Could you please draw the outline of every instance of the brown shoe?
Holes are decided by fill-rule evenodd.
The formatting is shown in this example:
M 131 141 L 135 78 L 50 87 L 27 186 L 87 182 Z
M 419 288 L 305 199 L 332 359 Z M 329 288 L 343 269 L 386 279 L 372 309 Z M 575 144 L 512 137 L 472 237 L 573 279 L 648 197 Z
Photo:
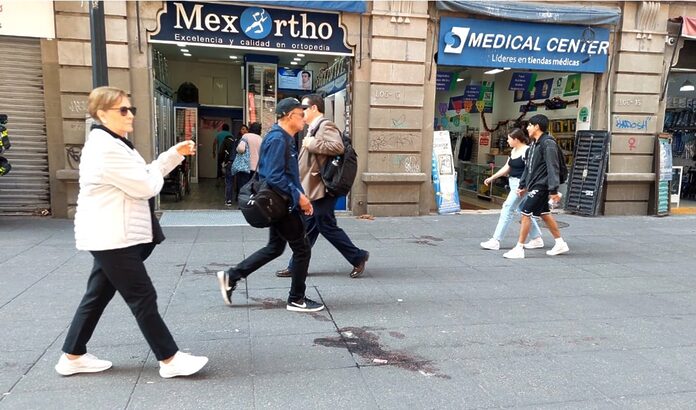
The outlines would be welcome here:
M 285 269 L 279 270 L 275 273 L 277 277 L 290 277 L 292 276 L 292 272 L 288 269 L 287 268 Z
M 369 258 L 369 252 L 366 251 L 366 255 L 364 259 L 359 265 L 355 266 L 354 267 L 352 271 L 350 273 L 350 277 L 352 278 L 356 278 L 360 277 L 363 273 L 365 269 L 365 265 Z

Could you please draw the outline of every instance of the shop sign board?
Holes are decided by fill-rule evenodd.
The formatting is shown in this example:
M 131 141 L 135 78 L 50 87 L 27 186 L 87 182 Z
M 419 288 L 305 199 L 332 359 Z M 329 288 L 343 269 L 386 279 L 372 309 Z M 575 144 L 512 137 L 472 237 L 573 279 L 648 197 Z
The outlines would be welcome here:
M 433 140 L 432 161 L 432 176 L 436 202 L 439 214 L 455 213 L 460 211 L 460 207 L 457 183 L 457 177 L 455 172 L 449 131 L 435 131 Z
M 602 73 L 606 71 L 609 45 L 609 30 L 605 28 L 568 25 L 560 25 L 507 21 L 480 20 L 449 17 L 442 17 L 440 23 L 440 32 L 438 44 L 438 64 L 444 65 L 543 70 L 570 72 Z
M 54 10 L 52 1 L 38 0 L 32 0 L 14 1 L 2 0 L 0 3 L 0 35 L 5 36 L 15 36 L 53 39 L 55 37 Z
M 151 35 L 150 42 L 157 43 L 181 43 L 213 47 L 271 51 L 300 52 L 333 55 L 353 55 L 352 51 L 345 43 L 345 32 L 339 23 L 340 14 L 298 10 L 288 10 L 265 7 L 212 3 L 203 3 L 184 1 L 170 1 L 165 4 L 165 10 L 159 16 L 159 31 Z
M 524 72 L 514 72 L 511 78 L 510 84 L 508 89 L 512 91 L 530 91 L 533 85 L 536 81 L 537 75 L 536 73 Z

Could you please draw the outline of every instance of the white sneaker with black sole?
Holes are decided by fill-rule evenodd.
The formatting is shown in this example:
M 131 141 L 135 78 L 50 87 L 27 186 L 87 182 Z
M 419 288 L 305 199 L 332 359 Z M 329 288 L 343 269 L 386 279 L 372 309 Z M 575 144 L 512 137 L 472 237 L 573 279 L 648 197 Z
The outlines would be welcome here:
M 305 312 L 315 312 L 323 310 L 325 306 L 323 304 L 313 301 L 310 299 L 305 297 L 304 299 L 294 302 L 289 302 L 286 307 L 288 311 Z
M 219 286 L 222 296 L 225 305 L 230 306 L 232 305 L 232 294 L 236 287 L 237 283 L 236 281 L 230 285 L 229 282 L 229 274 L 225 271 L 218 271 L 216 275 L 218 280 Z
M 557 242 L 551 250 L 546 251 L 546 254 L 550 256 L 554 256 L 569 252 L 569 248 L 567 243 L 564 241 L 560 242 Z

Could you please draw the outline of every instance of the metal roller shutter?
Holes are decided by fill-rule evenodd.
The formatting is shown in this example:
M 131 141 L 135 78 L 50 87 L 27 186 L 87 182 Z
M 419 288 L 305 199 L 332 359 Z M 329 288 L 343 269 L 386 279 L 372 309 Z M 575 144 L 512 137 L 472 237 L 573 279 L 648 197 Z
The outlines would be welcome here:
M 8 116 L 7 127 L 11 144 L 11 149 L 1 154 L 10 161 L 12 168 L 11 172 L 4 176 L 0 176 L 0 215 L 21 215 L 36 214 L 50 207 L 48 158 L 45 120 L 43 83 L 40 40 L 0 36 L 0 54 L 3 58 L 3 66 L 0 72 L 0 112 Z

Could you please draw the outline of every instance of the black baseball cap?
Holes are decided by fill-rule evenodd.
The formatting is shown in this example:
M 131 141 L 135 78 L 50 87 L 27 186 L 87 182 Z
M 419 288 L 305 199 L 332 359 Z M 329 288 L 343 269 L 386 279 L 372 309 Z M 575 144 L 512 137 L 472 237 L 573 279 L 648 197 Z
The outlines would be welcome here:
M 303 105 L 298 99 L 291 97 L 280 100 L 277 104 L 276 109 L 276 114 L 278 118 L 283 117 L 287 115 L 295 109 L 300 108 L 305 109 L 309 107 L 308 105 Z

